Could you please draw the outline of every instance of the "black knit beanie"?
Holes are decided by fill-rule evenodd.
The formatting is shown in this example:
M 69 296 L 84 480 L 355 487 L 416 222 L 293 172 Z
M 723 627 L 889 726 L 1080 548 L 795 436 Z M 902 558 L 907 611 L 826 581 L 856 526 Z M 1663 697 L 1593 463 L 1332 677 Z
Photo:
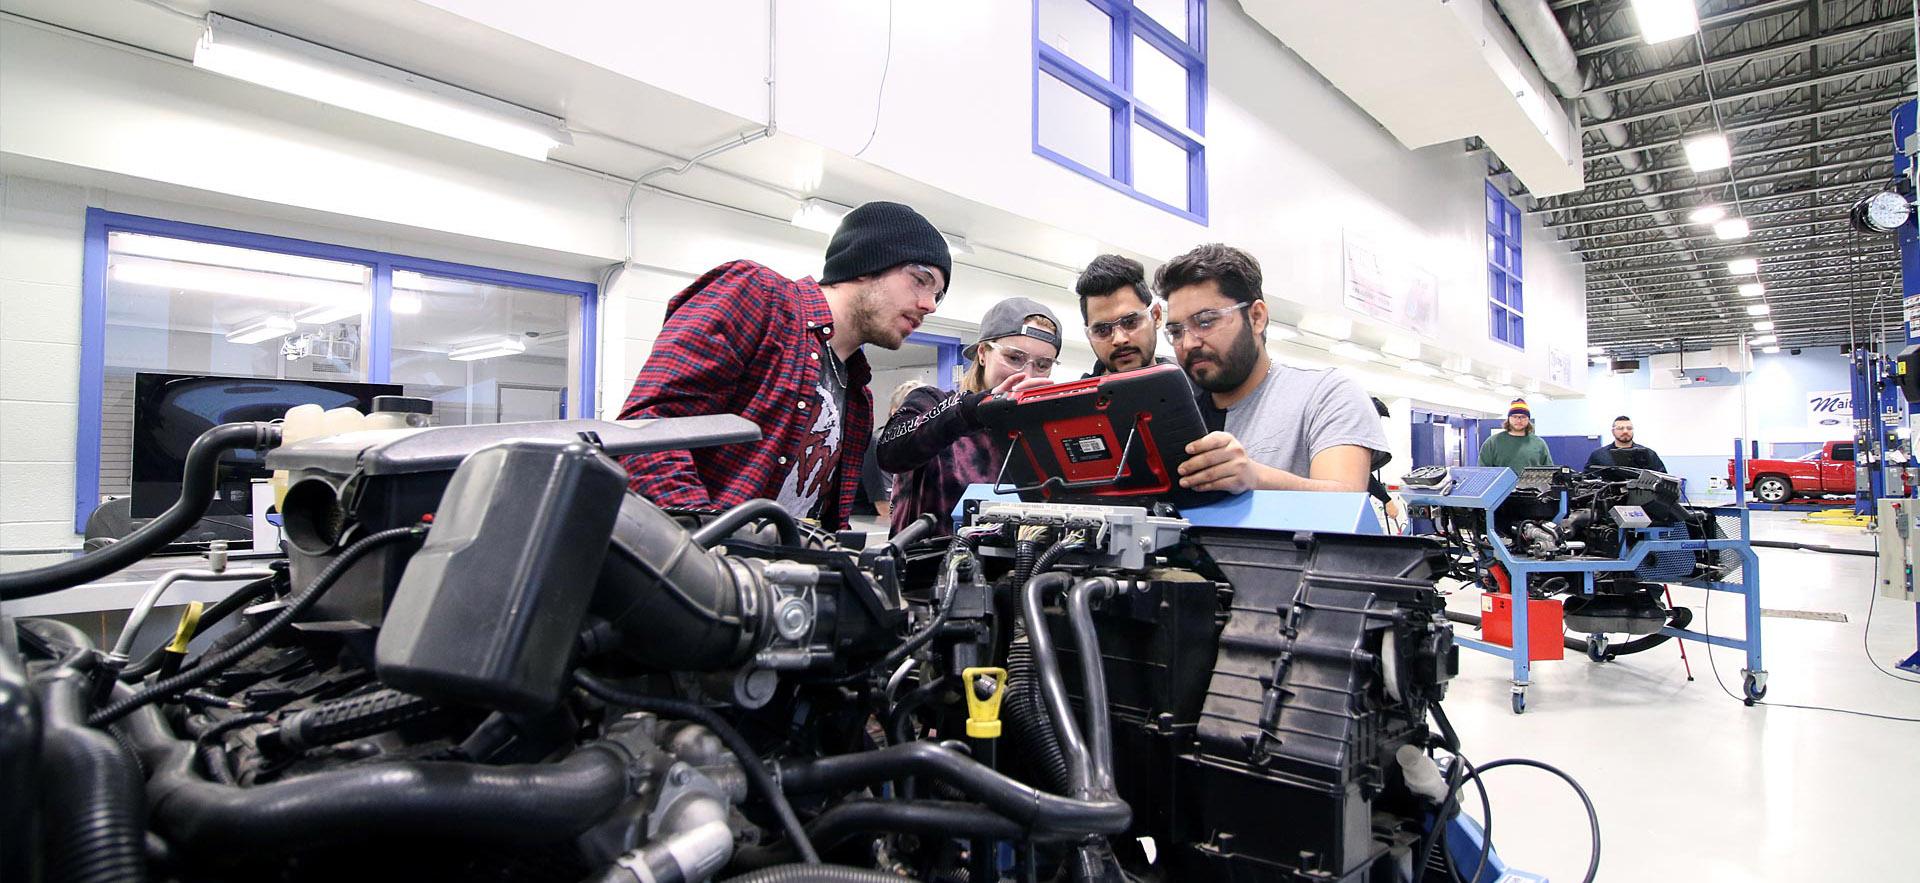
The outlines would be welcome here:
M 881 272 L 904 263 L 920 263 L 941 269 L 943 285 L 950 285 L 952 274 L 949 247 L 940 232 L 926 219 L 910 207 L 893 202 L 875 201 L 858 206 L 843 218 L 828 245 L 820 284 L 827 285 Z

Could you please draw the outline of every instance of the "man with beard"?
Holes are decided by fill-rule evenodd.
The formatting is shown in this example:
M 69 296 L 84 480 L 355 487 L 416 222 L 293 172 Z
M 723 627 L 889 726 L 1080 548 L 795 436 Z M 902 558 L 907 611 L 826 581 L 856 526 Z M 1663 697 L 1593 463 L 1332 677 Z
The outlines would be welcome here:
M 1584 467 L 1585 471 L 1610 466 L 1622 466 L 1666 472 L 1666 466 L 1657 453 L 1650 448 L 1636 443 L 1633 422 L 1629 416 L 1624 415 L 1614 418 L 1611 429 L 1614 443 L 1597 449 L 1589 457 Z
M 1088 338 L 1096 357 L 1095 369 L 1084 377 L 1090 377 L 1133 370 L 1156 364 L 1170 364 L 1172 359 L 1155 355 L 1156 340 L 1163 320 L 1163 307 L 1154 301 L 1146 286 L 1144 267 L 1138 261 L 1120 255 L 1104 254 L 1093 260 L 1076 280 L 1075 291 L 1079 295 Z
M 730 507 L 754 498 L 773 498 L 797 518 L 815 518 L 831 530 L 845 526 L 872 431 L 871 372 L 861 347 L 868 343 L 896 351 L 944 298 L 951 273 L 950 252 L 938 229 L 910 207 L 876 201 L 856 208 L 844 218 L 828 245 L 821 277 L 790 280 L 752 261 L 737 261 L 714 268 L 670 301 L 662 329 L 625 405 L 619 419 L 736 413 L 761 426 L 761 442 L 624 457 L 630 489 L 665 507 L 705 509 Z
M 1384 460 L 1389 445 L 1368 395 L 1340 370 L 1304 370 L 1273 363 L 1263 344 L 1270 313 L 1263 299 L 1261 270 L 1256 260 L 1244 251 L 1215 243 L 1199 247 L 1161 267 L 1154 281 L 1167 300 L 1166 336 L 1186 374 L 1201 389 L 1200 402 L 1214 431 L 1189 445 L 1180 471 L 1182 487 L 1239 493 L 1253 489 L 1364 492 L 1376 458 Z

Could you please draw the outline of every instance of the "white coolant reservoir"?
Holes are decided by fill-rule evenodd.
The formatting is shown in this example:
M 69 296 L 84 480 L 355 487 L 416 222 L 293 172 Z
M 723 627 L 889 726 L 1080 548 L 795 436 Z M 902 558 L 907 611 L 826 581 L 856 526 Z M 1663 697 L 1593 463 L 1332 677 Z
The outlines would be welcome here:
M 327 411 L 317 404 L 302 404 L 289 410 L 283 420 L 281 444 L 285 445 L 327 433 L 326 422 Z M 282 505 L 288 488 L 289 476 L 285 470 L 275 470 L 271 479 L 271 487 L 276 511 Z

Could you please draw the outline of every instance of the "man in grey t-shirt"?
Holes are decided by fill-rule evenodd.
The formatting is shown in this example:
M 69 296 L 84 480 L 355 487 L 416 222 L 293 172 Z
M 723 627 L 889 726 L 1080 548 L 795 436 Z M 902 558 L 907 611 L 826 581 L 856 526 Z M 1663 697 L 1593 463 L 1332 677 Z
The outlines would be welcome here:
M 1155 285 L 1168 300 L 1166 335 L 1187 374 L 1202 391 L 1202 406 L 1214 421 L 1224 412 L 1224 431 L 1215 431 L 1188 446 L 1189 459 L 1181 466 L 1182 486 L 1200 490 L 1225 490 L 1237 493 L 1255 489 L 1364 492 L 1377 455 L 1383 458 L 1388 446 L 1373 405 L 1358 385 L 1338 370 L 1303 370 L 1273 363 L 1263 344 L 1269 314 L 1262 297 L 1259 263 L 1244 251 L 1212 243 L 1197 248 L 1159 268 Z

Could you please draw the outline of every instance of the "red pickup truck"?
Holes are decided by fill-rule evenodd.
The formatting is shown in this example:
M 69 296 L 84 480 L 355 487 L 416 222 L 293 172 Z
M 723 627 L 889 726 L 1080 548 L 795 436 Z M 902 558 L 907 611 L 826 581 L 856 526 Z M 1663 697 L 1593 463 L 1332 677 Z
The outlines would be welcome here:
M 1784 503 L 1796 496 L 1848 495 L 1855 493 L 1855 443 L 1851 441 L 1829 441 L 1822 449 L 1792 460 L 1754 459 L 1747 461 L 1748 488 L 1757 502 Z M 1737 484 L 1734 461 L 1729 460 L 1727 468 L 1729 487 Z

